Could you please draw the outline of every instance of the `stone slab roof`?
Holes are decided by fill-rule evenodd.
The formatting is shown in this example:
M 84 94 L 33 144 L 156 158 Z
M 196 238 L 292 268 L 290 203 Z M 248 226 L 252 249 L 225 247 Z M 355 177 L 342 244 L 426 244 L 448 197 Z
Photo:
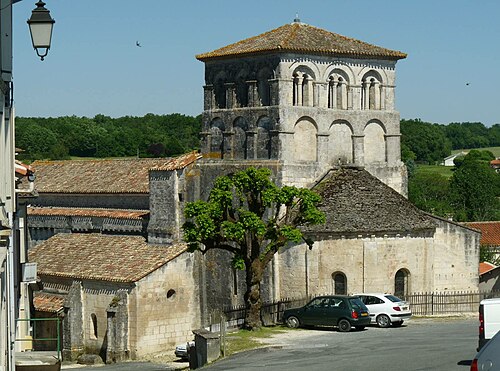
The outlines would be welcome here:
M 322 55 L 343 56 L 357 58 L 376 58 L 394 60 L 406 58 L 406 54 L 402 52 L 388 49 L 373 45 L 299 22 L 294 22 L 282 26 L 262 34 L 249 38 L 209 52 L 197 55 L 197 59 L 203 61 L 241 56 L 252 55 L 272 52 L 287 53 L 294 53 Z
M 146 218 L 149 214 L 149 210 L 135 210 L 113 209 L 78 208 L 58 207 L 45 207 L 31 206 L 27 209 L 29 217 L 37 215 L 44 216 L 71 216 L 94 217 L 112 218 L 121 219 L 132 219 L 136 220 Z
M 31 166 L 35 170 L 37 177 L 34 188 L 40 193 L 62 193 L 85 194 L 145 194 L 149 193 L 149 169 L 156 169 L 175 170 L 182 169 L 202 156 L 194 151 L 175 158 L 131 159 L 87 160 L 52 161 L 34 161 Z
M 187 250 L 187 244 L 180 244 L 169 246 L 160 246 L 148 245 L 144 238 L 140 236 L 130 236 L 91 234 L 71 234 L 61 233 L 54 236 L 29 250 L 29 261 L 37 263 L 38 274 L 41 275 L 90 280 L 96 280 L 116 282 L 136 282 Z
M 480 244 L 485 245 L 500 246 L 500 221 L 488 221 L 484 222 L 471 222 L 463 223 L 469 227 L 481 231 L 481 235 Z
M 403 196 L 361 168 L 344 168 L 330 171 L 313 189 L 321 195 L 322 199 L 319 207 L 326 215 L 326 224 L 311 226 L 304 229 L 309 232 L 332 233 L 345 235 L 356 234 L 403 234 L 427 231 L 432 231 L 436 228 L 436 224 L 432 218 L 414 206 Z
M 33 303 L 35 310 L 43 312 L 56 313 L 63 309 L 64 301 L 66 296 L 61 295 L 43 292 L 39 291 L 35 291 L 34 294 Z

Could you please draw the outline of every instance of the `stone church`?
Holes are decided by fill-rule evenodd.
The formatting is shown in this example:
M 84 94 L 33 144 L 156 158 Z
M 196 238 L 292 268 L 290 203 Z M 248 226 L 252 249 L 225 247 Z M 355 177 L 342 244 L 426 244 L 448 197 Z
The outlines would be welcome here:
M 39 197 L 28 210 L 28 223 L 31 242 L 30 260 L 38 262 L 43 291 L 37 294 L 39 307 L 52 296 L 58 297 L 58 307 L 50 310 L 65 312 L 64 345 L 68 358 L 75 358 L 86 349 L 101 354 L 108 359 L 136 358 L 192 338 L 192 329 L 209 324 L 211 312 L 224 306 L 242 304 L 244 289 L 244 274 L 231 268 L 229 255 L 222 251 L 211 251 L 205 255 L 188 253 L 181 243 L 184 203 L 206 198 L 216 177 L 252 166 L 270 168 L 277 184 L 313 188 L 322 196 L 321 207 L 327 218 L 326 224 L 309 228 L 305 232 L 316 241 L 312 250 L 304 245 L 291 245 L 279 252 L 268 268 L 262 293 L 265 301 L 327 293 L 388 292 L 400 295 L 416 292 L 478 289 L 479 232 L 420 211 L 407 201 L 407 171 L 400 159 L 399 113 L 395 109 L 395 70 L 397 61 L 406 57 L 404 53 L 372 45 L 296 21 L 273 30 L 197 56 L 205 65 L 204 105 L 201 153 L 191 153 L 172 159 L 34 162 Z M 127 276 L 125 267 L 130 267 L 134 273 Z

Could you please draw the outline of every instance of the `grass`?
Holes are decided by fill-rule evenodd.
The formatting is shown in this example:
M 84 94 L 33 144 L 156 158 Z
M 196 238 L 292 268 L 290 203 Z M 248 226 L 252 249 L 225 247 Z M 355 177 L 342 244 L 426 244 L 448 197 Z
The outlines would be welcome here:
M 485 151 L 486 150 L 492 152 L 495 157 L 500 157 L 500 147 L 488 147 L 484 148 L 473 148 L 481 151 Z M 459 149 L 457 150 L 452 150 L 452 154 L 458 153 L 464 151 L 470 151 L 470 149 Z
M 416 171 L 418 172 L 437 173 L 448 178 L 449 178 L 453 175 L 453 171 L 454 167 L 450 166 L 436 165 L 423 165 L 419 164 Z
M 228 356 L 240 352 L 244 351 L 258 348 L 263 346 L 263 342 L 260 340 L 271 338 L 273 335 L 283 333 L 290 330 L 285 328 L 281 326 L 276 326 L 272 327 L 262 327 L 261 329 L 252 331 L 246 330 L 239 330 L 236 332 L 226 334 L 226 356 Z

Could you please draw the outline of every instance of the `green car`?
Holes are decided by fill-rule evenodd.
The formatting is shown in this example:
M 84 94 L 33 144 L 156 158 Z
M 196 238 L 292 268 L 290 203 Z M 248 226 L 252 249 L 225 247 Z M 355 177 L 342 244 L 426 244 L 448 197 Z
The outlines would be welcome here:
M 292 328 L 296 328 L 300 326 L 336 326 L 342 332 L 349 332 L 353 326 L 359 330 L 364 329 L 366 325 L 370 324 L 370 318 L 368 309 L 357 296 L 351 296 L 336 295 L 332 296 L 321 296 L 313 299 L 303 307 L 285 310 L 283 318 L 287 325 Z

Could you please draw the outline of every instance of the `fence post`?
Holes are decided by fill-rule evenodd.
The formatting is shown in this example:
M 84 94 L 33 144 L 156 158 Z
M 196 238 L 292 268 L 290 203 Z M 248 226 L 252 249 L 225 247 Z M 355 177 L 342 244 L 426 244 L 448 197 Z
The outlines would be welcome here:
M 432 292 L 431 295 L 431 315 L 435 314 L 434 313 L 434 292 Z
M 220 350 L 222 357 L 225 357 L 226 351 L 226 319 L 223 311 L 221 311 L 220 318 Z

